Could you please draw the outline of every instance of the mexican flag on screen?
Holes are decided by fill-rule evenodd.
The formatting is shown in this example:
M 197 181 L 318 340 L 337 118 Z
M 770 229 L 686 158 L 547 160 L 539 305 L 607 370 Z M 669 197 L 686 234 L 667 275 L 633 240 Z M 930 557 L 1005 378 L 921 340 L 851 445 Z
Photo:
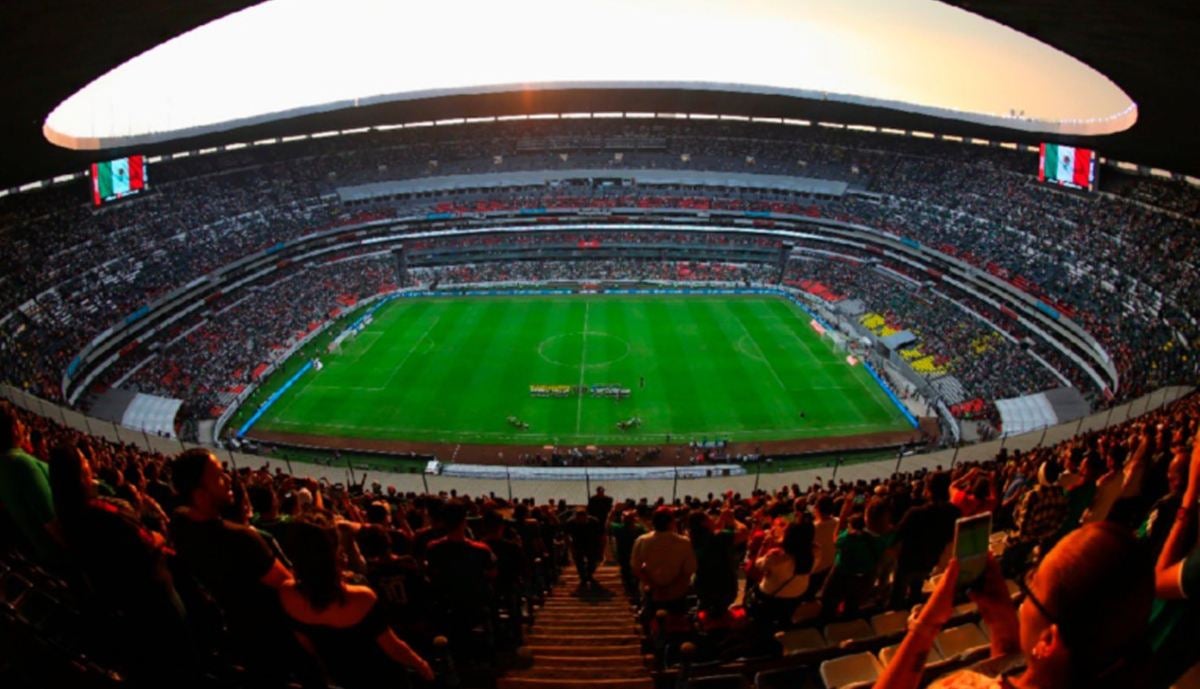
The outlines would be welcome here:
M 1090 188 L 1090 179 L 1094 152 L 1088 149 L 1082 149 L 1055 144 L 1043 143 L 1041 147 L 1039 175 L 1039 181 L 1047 181 L 1072 185 L 1086 189 Z
M 95 205 L 143 190 L 146 182 L 143 156 L 138 155 L 100 163 L 92 164 L 93 201 Z

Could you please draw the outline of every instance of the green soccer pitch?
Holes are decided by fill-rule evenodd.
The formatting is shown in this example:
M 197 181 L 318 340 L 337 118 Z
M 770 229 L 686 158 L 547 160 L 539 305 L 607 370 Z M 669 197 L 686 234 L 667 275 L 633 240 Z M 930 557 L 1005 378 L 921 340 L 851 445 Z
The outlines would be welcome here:
M 323 370 L 306 372 L 256 423 L 250 431 L 389 440 L 485 444 L 640 445 L 720 438 L 735 441 L 780 440 L 912 430 L 904 416 L 862 366 L 852 366 L 809 326 L 809 316 L 785 299 L 768 296 L 496 296 L 397 299 L 378 309 L 371 324 L 334 354 L 322 354 Z M 574 394 L 559 398 L 533 397 L 530 385 L 590 386 L 611 385 L 631 390 L 625 400 Z M 277 389 L 311 351 L 276 374 L 260 394 Z M 617 423 L 636 417 L 641 425 L 621 431 Z M 237 417 L 249 415 L 252 399 Z

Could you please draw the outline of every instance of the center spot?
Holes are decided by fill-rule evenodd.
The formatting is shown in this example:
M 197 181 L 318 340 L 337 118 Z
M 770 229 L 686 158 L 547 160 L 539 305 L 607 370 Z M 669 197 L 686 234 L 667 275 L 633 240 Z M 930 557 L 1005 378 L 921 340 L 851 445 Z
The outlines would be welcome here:
M 578 368 L 582 360 L 585 368 L 595 368 L 609 365 L 629 355 L 630 347 L 626 341 L 616 336 L 601 332 L 590 331 L 558 334 L 547 338 L 540 343 L 537 350 L 540 357 L 550 363 L 570 368 Z M 586 355 L 584 351 L 586 345 Z

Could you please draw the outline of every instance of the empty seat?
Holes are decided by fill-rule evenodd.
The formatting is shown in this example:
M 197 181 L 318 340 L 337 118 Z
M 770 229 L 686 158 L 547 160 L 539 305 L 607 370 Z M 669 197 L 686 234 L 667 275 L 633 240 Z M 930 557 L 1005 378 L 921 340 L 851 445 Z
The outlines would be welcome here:
M 878 679 L 883 669 L 876 657 L 870 653 L 865 652 L 848 655 L 823 662 L 820 666 L 819 670 L 822 681 L 826 689 L 843 689 L 856 683 L 867 682 L 873 682 Z
M 901 644 L 897 643 L 880 649 L 878 656 L 880 662 L 885 668 L 890 662 Z M 934 662 L 941 659 L 941 655 L 938 651 L 936 647 L 930 649 L 929 655 L 926 662 Z
M 977 648 L 989 646 L 989 640 L 975 624 L 966 624 L 944 630 L 938 634 L 934 641 L 935 647 L 943 658 L 950 659 L 960 654 Z
M 825 648 L 827 644 L 824 638 L 818 630 L 811 628 L 802 628 L 778 632 L 775 637 L 781 645 L 784 655 L 791 655 L 810 650 Z
M 802 666 L 798 667 L 787 667 L 761 671 L 756 674 L 754 680 L 755 689 L 800 689 L 809 685 L 812 672 L 810 666 Z
M 954 606 L 954 615 L 957 616 L 970 614 L 978 611 L 977 605 L 973 602 L 969 602 Z
M 827 644 L 831 646 L 838 645 L 846 641 L 865 639 L 872 637 L 875 633 L 869 623 L 864 620 L 858 619 L 848 621 L 831 623 L 825 627 L 824 634 Z
M 907 625 L 908 613 L 904 611 L 891 611 L 878 614 L 871 618 L 870 623 L 875 635 L 883 636 L 904 631 L 907 629 Z

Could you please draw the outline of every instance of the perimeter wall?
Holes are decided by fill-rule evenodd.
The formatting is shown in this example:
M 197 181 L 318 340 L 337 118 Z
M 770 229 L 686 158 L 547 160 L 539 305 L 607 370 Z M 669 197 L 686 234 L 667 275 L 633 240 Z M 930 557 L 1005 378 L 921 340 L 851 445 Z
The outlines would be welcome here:
M 457 491 L 461 494 L 476 495 L 494 493 L 499 496 L 533 497 L 540 501 L 563 498 L 571 502 L 584 502 L 595 486 L 586 473 L 576 480 L 466 479 L 413 473 L 367 472 L 348 461 L 337 466 L 292 462 L 214 448 L 218 457 L 236 467 L 276 467 L 298 476 L 344 483 L 375 482 L 404 491 Z M 945 468 L 962 461 L 980 461 L 992 458 L 1002 448 L 1027 450 L 1044 445 L 1053 445 L 1080 433 L 1112 426 L 1160 408 L 1194 390 L 1190 386 L 1165 387 L 1121 405 L 1071 422 L 1014 437 L 888 460 L 852 464 L 836 468 L 836 478 L 851 480 L 884 477 L 899 469 L 905 471 L 941 466 Z M 771 489 L 794 483 L 802 485 L 835 477 L 835 468 L 831 466 L 798 471 L 776 472 L 761 464 L 743 476 L 701 478 L 605 480 L 606 491 L 616 499 L 674 497 L 731 491 L 747 494 L 756 487 Z M 0 396 L 19 407 L 86 433 L 170 456 L 198 444 L 158 437 L 86 416 L 7 385 L 0 385 Z M 520 475 L 520 467 L 511 468 L 513 478 Z

